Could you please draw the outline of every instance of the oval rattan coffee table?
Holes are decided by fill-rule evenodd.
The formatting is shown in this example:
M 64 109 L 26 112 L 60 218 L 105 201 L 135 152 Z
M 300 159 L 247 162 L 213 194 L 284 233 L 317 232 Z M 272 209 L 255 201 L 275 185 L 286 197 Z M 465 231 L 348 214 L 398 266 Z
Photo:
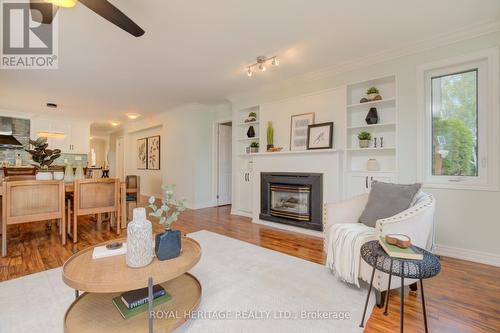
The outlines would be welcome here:
M 148 279 L 152 278 L 154 284 L 159 284 L 171 294 L 172 298 L 167 302 L 154 307 L 154 311 L 181 315 L 154 320 L 155 331 L 168 332 L 182 325 L 190 317 L 182 315 L 196 309 L 200 303 L 202 288 L 198 280 L 191 274 L 186 272 L 199 262 L 201 255 L 201 246 L 194 240 L 187 237 L 182 237 L 182 252 L 179 257 L 165 261 L 159 261 L 156 257 L 148 266 L 141 268 L 131 268 L 126 265 L 125 255 L 116 256 L 92 260 L 93 247 L 81 251 L 72 256 L 63 266 L 63 281 L 73 289 L 84 291 L 71 305 L 65 314 L 64 323 L 64 331 L 68 333 L 123 332 L 148 332 L 148 311 L 144 312 L 125 321 L 112 302 L 113 298 L 126 291 L 148 287 Z M 117 241 L 126 242 L 125 238 Z M 108 243 L 96 245 L 101 246 Z

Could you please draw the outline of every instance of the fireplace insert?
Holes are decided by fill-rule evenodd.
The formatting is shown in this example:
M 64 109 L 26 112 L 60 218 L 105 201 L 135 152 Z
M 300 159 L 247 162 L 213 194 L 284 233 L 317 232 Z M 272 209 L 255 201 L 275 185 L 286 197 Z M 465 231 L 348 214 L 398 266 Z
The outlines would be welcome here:
M 261 208 L 260 219 L 306 228 L 319 231 L 322 231 L 322 174 L 308 173 L 261 173 Z

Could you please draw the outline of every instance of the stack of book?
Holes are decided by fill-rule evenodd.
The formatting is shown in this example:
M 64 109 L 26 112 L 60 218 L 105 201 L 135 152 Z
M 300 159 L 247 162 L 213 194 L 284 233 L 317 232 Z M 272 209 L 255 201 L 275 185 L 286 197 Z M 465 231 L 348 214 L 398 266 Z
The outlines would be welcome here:
M 128 319 L 140 313 L 147 311 L 148 307 L 148 288 L 139 289 L 126 292 L 117 297 L 113 298 L 113 303 L 124 319 Z M 160 304 L 164 303 L 171 299 L 171 295 L 162 287 L 159 285 L 154 285 L 153 288 L 153 305 L 156 306 Z
M 405 248 L 401 248 L 395 245 L 392 245 L 388 243 L 387 242 L 383 237 L 380 237 L 379 242 L 382 247 L 387 254 L 392 257 L 397 258 L 416 260 L 422 260 L 423 258 L 423 254 L 416 251 L 411 247 Z

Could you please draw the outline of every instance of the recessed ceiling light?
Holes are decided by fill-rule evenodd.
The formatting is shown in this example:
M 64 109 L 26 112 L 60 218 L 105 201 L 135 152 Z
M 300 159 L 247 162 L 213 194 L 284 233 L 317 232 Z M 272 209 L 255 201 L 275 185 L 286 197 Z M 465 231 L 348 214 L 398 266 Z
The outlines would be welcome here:
M 129 119 L 133 120 L 137 119 L 140 115 L 136 113 L 128 113 L 127 116 Z
M 120 125 L 120 123 L 116 121 L 112 121 L 110 124 L 114 127 L 116 127 Z
M 57 104 L 55 103 L 48 102 L 47 104 L 46 102 L 46 106 L 49 108 L 57 108 Z

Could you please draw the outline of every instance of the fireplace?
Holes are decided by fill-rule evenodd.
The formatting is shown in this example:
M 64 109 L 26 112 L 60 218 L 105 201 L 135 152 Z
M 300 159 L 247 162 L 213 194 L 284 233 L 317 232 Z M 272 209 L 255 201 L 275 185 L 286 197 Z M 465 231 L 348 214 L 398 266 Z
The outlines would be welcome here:
M 322 174 L 312 173 L 261 173 L 261 208 L 260 219 L 281 223 L 314 230 L 322 231 Z

